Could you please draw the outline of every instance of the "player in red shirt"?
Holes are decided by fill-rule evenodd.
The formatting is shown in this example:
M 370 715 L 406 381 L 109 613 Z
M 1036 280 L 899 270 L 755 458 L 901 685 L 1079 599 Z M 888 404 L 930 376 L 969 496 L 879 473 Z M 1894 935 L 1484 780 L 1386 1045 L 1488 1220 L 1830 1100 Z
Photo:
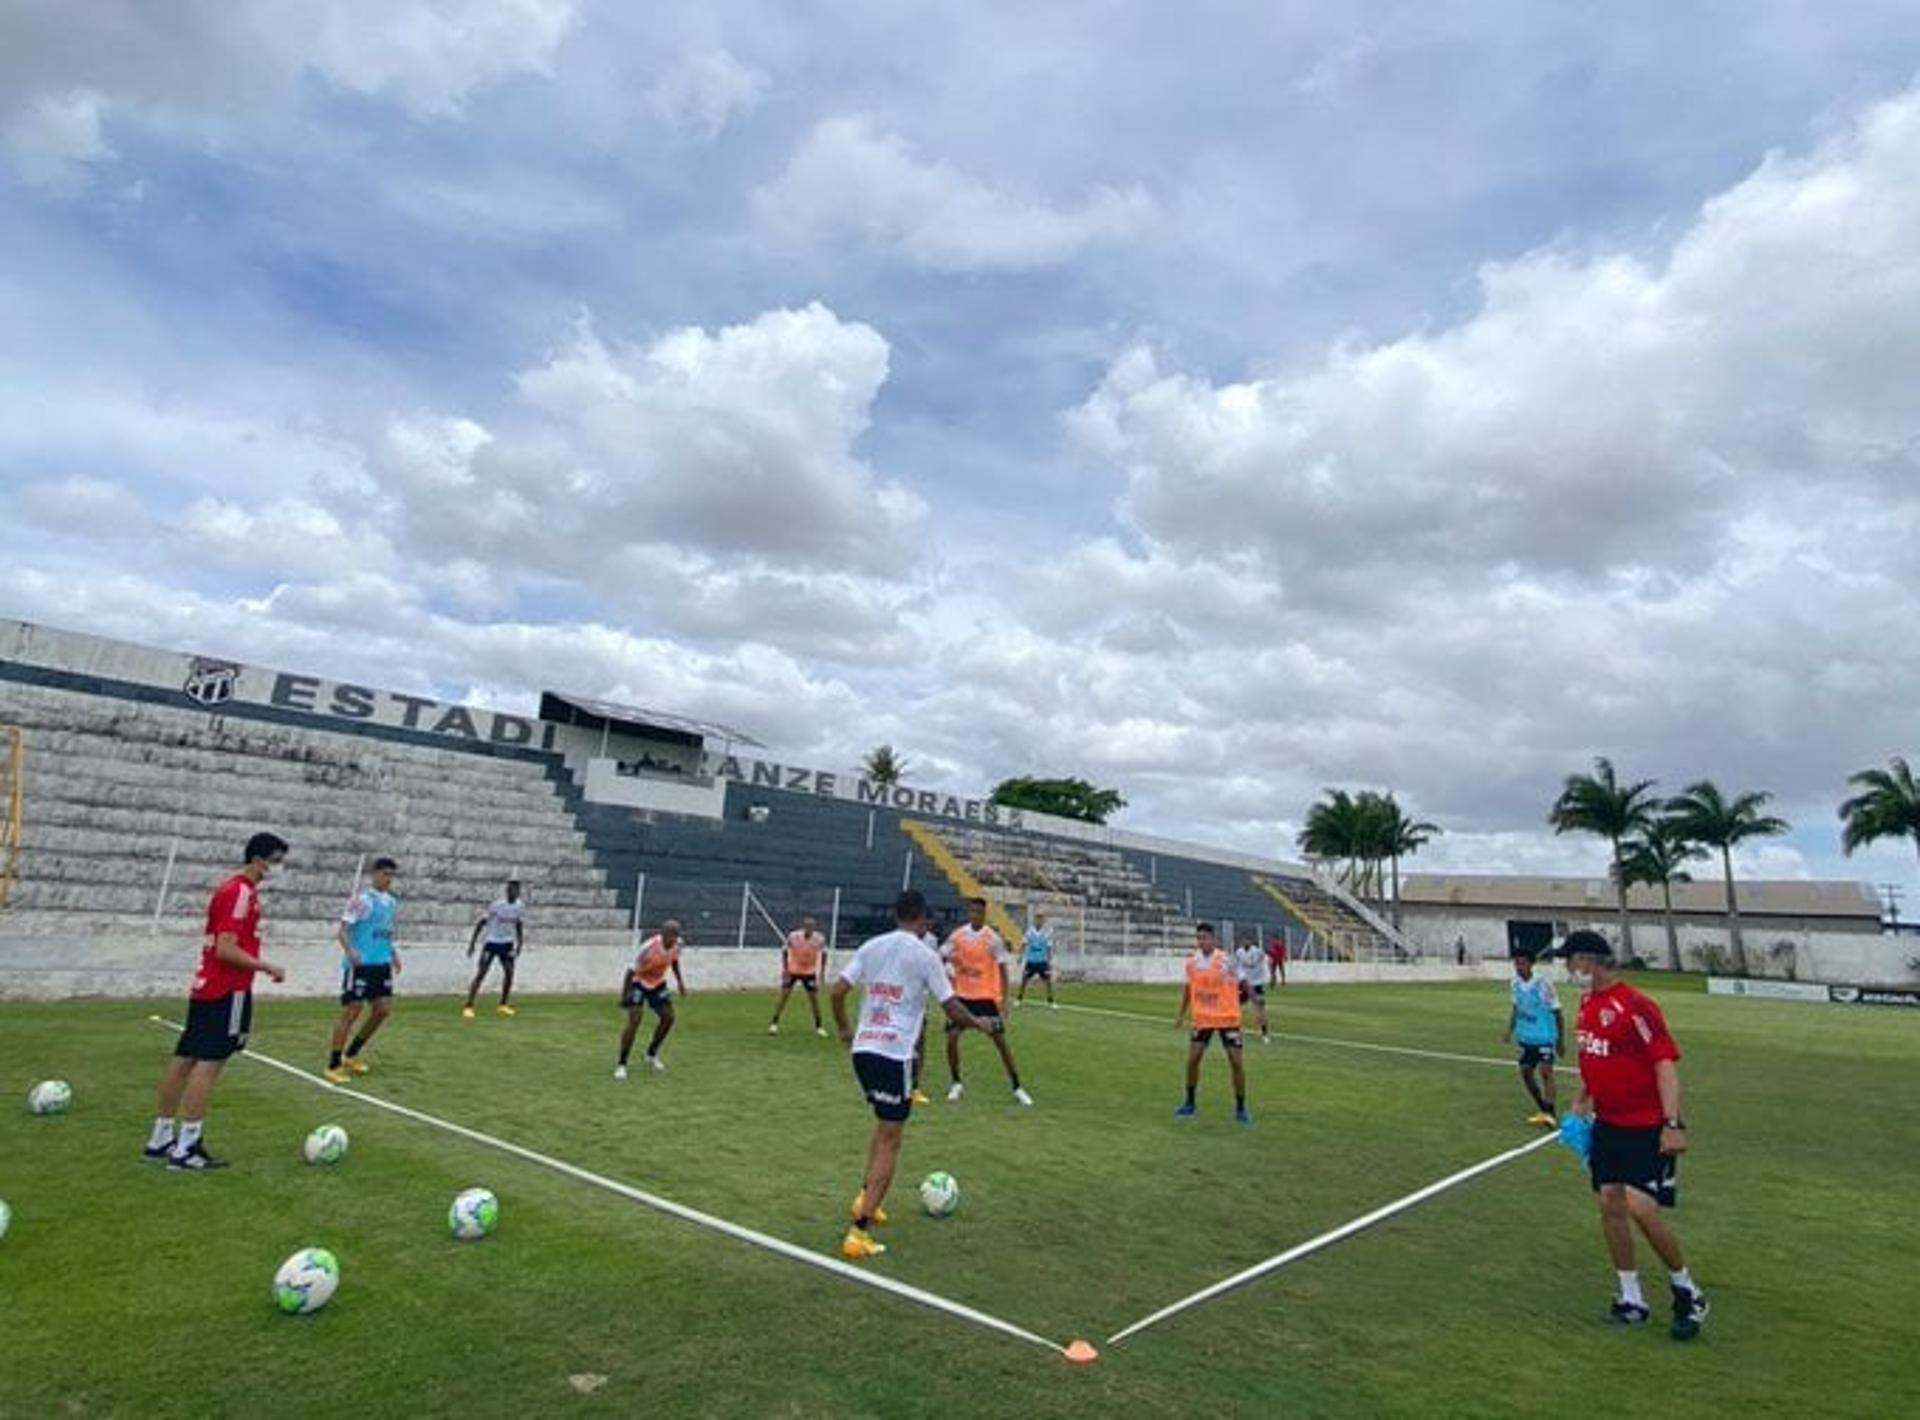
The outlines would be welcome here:
M 1288 949 L 1284 935 L 1275 935 L 1270 941 L 1268 948 L 1268 956 L 1273 978 L 1281 985 L 1286 985 L 1286 966 L 1288 958 Z
M 1619 1278 L 1620 1296 L 1611 1306 L 1610 1319 L 1617 1324 L 1643 1324 L 1650 1318 L 1636 1265 L 1633 1230 L 1636 1225 L 1671 1273 L 1673 1307 L 1672 1338 L 1684 1341 L 1696 1336 L 1709 1311 L 1708 1300 L 1689 1273 L 1679 1239 L 1659 1211 L 1674 1204 L 1677 1159 L 1688 1147 L 1677 1067 L 1680 1053 L 1655 1002 L 1614 975 L 1612 945 L 1599 933 L 1581 929 L 1568 935 L 1559 953 L 1568 959 L 1573 977 L 1587 988 L 1578 1011 L 1577 1036 L 1582 1089 L 1572 1111 L 1594 1119 L 1589 1164 L 1606 1244 Z
M 201 1141 L 204 1118 L 210 1095 L 228 1057 L 244 1048 L 251 1026 L 253 980 L 262 971 L 277 983 L 285 979 L 283 968 L 261 958 L 259 884 L 282 864 L 290 845 L 273 833 L 256 833 L 245 847 L 245 866 L 215 891 L 210 901 L 200 963 L 192 983 L 186 1025 L 158 1089 L 158 1112 L 144 1157 L 184 1171 L 206 1171 L 227 1166 L 207 1153 Z

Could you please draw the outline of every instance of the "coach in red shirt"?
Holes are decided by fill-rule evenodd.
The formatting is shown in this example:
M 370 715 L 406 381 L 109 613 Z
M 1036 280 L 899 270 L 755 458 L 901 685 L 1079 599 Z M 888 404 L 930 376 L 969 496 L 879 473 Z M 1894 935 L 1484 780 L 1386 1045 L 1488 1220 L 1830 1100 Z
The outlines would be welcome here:
M 1708 1299 L 1691 1278 L 1679 1239 L 1660 1212 L 1675 1203 L 1676 1160 L 1688 1148 L 1677 1065 L 1681 1054 L 1655 1001 L 1615 977 L 1611 944 L 1597 932 L 1582 930 L 1569 934 L 1559 954 L 1568 959 L 1572 976 L 1586 988 L 1578 1012 L 1577 1037 L 1582 1090 L 1573 1112 L 1594 1119 L 1589 1164 L 1606 1244 L 1617 1272 L 1620 1294 L 1610 1309 L 1610 1321 L 1625 1325 L 1643 1324 L 1650 1318 L 1636 1264 L 1633 1230 L 1636 1225 L 1670 1271 L 1673 1309 L 1672 1338 L 1691 1341 L 1708 1315 Z
M 282 864 L 290 845 L 273 833 L 255 833 L 244 849 L 245 866 L 216 890 L 210 900 L 200 962 L 191 986 L 186 1025 L 158 1090 L 158 1112 L 144 1157 L 180 1170 L 205 1171 L 226 1166 L 207 1152 L 201 1140 L 205 1111 L 214 1086 L 228 1057 L 244 1048 L 251 1026 L 253 981 L 262 971 L 276 982 L 284 980 L 284 969 L 261 958 L 259 885 Z

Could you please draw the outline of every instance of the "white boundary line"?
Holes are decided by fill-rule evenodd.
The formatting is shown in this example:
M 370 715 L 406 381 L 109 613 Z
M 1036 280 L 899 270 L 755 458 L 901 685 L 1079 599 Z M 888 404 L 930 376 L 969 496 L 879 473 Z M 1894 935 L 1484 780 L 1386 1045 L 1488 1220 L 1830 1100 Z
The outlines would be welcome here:
M 1063 1346 L 987 1313 L 877 1273 L 859 1270 L 846 1262 L 727 1221 L 513 1143 L 370 1094 L 331 1084 L 318 1076 L 252 1049 L 241 1052 L 248 1058 L 326 1090 L 476 1142 L 626 1198 L 657 1211 L 848 1280 L 886 1292 L 1060 1354 L 1067 1354 Z M 155 1014 L 147 1019 L 178 1032 L 182 1027 Z
M 1515 1060 L 1485 1057 L 1385 1044 L 1353 1041 L 1280 1030 L 1272 1033 L 1278 1039 L 1358 1050 L 1494 1066 L 1510 1069 L 1515 1068 Z M 1171 1021 L 1163 1017 L 1137 1012 L 1062 1003 L 1060 1009 L 1171 1025 Z M 1556 1073 L 1571 1076 L 1579 1074 L 1574 1067 L 1556 1065 Z
M 1170 1317 L 1248 1283 L 1354 1235 L 1472 1179 L 1511 1162 L 1558 1140 L 1557 1134 L 1548 1134 L 1450 1175 L 1227 1278 L 1147 1316 L 1110 1336 L 1104 1344 L 1111 1346 Z

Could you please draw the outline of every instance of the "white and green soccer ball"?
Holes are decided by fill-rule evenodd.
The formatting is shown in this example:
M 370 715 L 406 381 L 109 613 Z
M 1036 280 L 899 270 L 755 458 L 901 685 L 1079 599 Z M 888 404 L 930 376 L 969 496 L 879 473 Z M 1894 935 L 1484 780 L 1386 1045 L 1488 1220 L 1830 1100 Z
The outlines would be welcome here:
M 919 1187 L 920 1200 L 926 1212 L 933 1217 L 945 1217 L 953 1213 L 958 1205 L 960 1197 L 959 1186 L 951 1174 L 943 1171 L 936 1171 L 926 1177 Z
M 325 1306 L 334 1294 L 340 1279 L 339 1263 L 331 1252 L 323 1248 L 309 1247 L 296 1252 L 281 1265 L 273 1281 L 273 1297 L 278 1310 L 287 1315 L 309 1314 Z
M 0 1239 L 4 1239 L 10 1229 L 11 1219 L 11 1208 L 4 1200 L 0 1200 Z
M 450 1208 L 448 1218 L 450 1230 L 454 1238 L 465 1241 L 482 1239 L 494 1231 L 498 1221 L 499 1207 L 497 1197 L 485 1188 L 468 1188 L 457 1195 Z
M 28 1108 L 34 1115 L 50 1115 L 66 1113 L 72 1103 L 72 1088 L 63 1080 L 45 1080 L 34 1085 L 28 1094 Z
M 349 1136 L 343 1128 L 334 1124 L 325 1124 L 314 1129 L 306 1138 L 304 1145 L 304 1157 L 311 1164 L 336 1164 L 347 1155 L 349 1145 Z

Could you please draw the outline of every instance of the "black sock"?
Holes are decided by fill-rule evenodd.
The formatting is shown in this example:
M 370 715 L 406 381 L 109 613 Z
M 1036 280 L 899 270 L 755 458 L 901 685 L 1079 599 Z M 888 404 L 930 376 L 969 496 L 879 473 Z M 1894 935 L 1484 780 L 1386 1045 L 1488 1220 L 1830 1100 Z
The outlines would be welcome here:
M 1246 1103 L 1244 1094 L 1236 1094 L 1236 1106 L 1237 1110 L 1244 1111 L 1246 1107 Z
M 349 1059 L 356 1057 L 360 1053 L 366 1042 L 366 1036 L 357 1034 L 350 1041 L 346 1054 Z
M 618 1063 L 622 1068 L 626 1067 L 629 1061 L 630 1047 L 624 1047 L 621 1051 L 619 1056 Z
M 329 1069 L 338 1069 L 342 1062 L 342 1053 L 337 1049 L 330 1052 L 329 1065 Z
M 869 1229 L 871 1225 L 871 1216 L 867 1214 L 862 1214 L 854 1219 L 854 1226 L 861 1231 L 865 1231 Z
M 1021 1088 L 1019 1076 L 1015 1073 L 1009 1075 L 1011 1087 L 1016 1092 Z
M 1196 1086 L 1188 1086 L 1185 1091 L 1185 1103 L 1187 1107 L 1194 1107 L 1196 1100 Z

